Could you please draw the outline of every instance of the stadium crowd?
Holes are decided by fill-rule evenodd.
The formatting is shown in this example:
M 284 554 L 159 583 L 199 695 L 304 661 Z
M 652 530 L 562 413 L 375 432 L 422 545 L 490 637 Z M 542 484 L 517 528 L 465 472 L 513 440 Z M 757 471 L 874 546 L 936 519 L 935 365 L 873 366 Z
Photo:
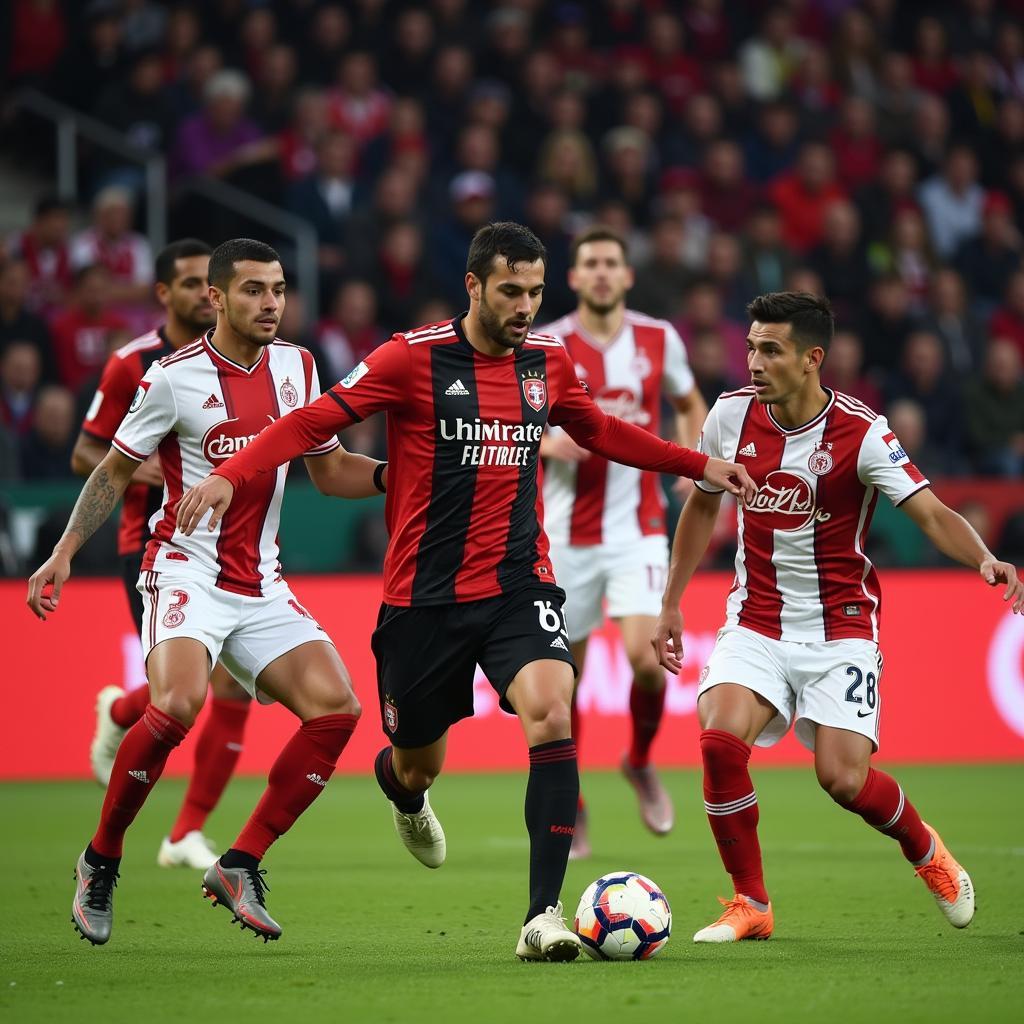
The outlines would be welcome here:
M 1024 6 L 1020 1 L 736 0 L 557 2 L 210 0 L 202 5 L 141 0 L 15 0 L 4 8 L 2 74 L 8 94 L 29 85 L 110 125 L 136 145 L 166 153 L 172 184 L 171 237 L 199 233 L 215 244 L 238 228 L 205 215 L 183 187 L 194 175 L 224 179 L 306 219 L 318 234 L 322 308 L 309 310 L 293 290 L 281 335 L 314 349 L 325 381 L 336 380 L 393 331 L 444 318 L 465 308 L 465 250 L 477 226 L 497 218 L 521 219 L 543 239 L 550 253 L 542 322 L 556 319 L 575 305 L 566 281 L 572 235 L 597 220 L 627 237 L 638 278 L 629 305 L 678 326 L 705 400 L 745 380 L 745 302 L 760 292 L 796 288 L 830 296 L 840 323 L 824 381 L 885 412 L 909 452 L 928 476 L 1024 477 Z M 9 224 L 0 276 L 0 473 L 5 480 L 68 477 L 70 450 L 107 353 L 159 319 L 151 298 L 152 254 L 142 230 L 139 171 L 93 151 L 80 168 L 87 208 L 42 197 L 28 224 Z M 372 424 L 350 446 L 380 454 L 383 434 Z M 9 117 L 3 131 L 9 148 L 24 120 Z

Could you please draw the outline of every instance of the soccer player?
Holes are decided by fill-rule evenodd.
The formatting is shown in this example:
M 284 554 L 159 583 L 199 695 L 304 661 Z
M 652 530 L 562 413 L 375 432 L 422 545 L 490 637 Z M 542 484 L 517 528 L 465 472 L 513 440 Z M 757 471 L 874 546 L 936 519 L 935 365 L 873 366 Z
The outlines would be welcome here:
M 281 420 L 185 495 L 179 507 L 178 526 L 188 535 L 210 508 L 212 523 L 231 512 L 233 494 L 257 485 L 291 457 L 378 410 L 387 410 L 390 491 L 385 505 L 390 541 L 385 562 L 384 600 L 373 637 L 382 725 L 389 744 L 376 756 L 377 781 L 392 803 L 396 830 L 411 853 L 427 867 L 438 868 L 447 854 L 444 834 L 426 793 L 443 766 L 448 728 L 473 712 L 473 670 L 481 665 L 506 710 L 518 715 L 528 743 L 530 768 L 524 811 L 530 839 L 530 903 L 515 952 L 523 960 L 571 960 L 579 954 L 579 939 L 564 922 L 559 896 L 574 826 L 579 784 L 569 713 L 575 673 L 562 616 L 563 593 L 554 583 L 538 490 L 539 443 L 547 422 L 564 426 L 577 443 L 599 454 L 645 468 L 705 478 L 712 487 L 754 494 L 744 472 L 729 464 L 679 448 L 638 427 L 604 415 L 579 383 L 571 360 L 558 340 L 530 333 L 544 287 L 546 251 L 534 234 L 517 223 L 503 222 L 481 227 L 470 244 L 465 278 L 470 310 L 449 321 L 394 335 L 314 404 Z
M 267 912 L 261 858 L 323 790 L 361 712 L 344 665 L 325 632 L 295 598 L 281 575 L 276 537 L 287 466 L 239 489 L 235 506 L 210 529 L 188 538 L 175 532 L 175 511 L 184 489 L 255 438 L 267 425 L 318 398 L 319 386 L 311 353 L 274 337 L 285 305 L 285 281 L 279 257 L 271 247 L 250 239 L 234 239 L 216 248 L 209 261 L 210 299 L 217 316 L 216 328 L 147 369 L 108 453 L 87 480 L 53 556 L 29 579 L 28 604 L 41 619 L 56 611 L 73 556 L 111 512 L 141 463 L 158 450 L 164 479 L 164 505 L 146 549 L 139 585 L 144 601 L 142 640 L 152 700 L 140 720 L 128 730 L 116 754 L 97 830 L 77 863 L 72 920 L 83 937 L 98 945 L 110 939 L 114 892 L 125 834 L 163 770 L 169 754 L 186 736 L 205 700 L 211 669 L 220 660 L 249 693 L 264 702 L 281 701 L 302 723 L 271 768 L 268 787 L 236 841 L 204 874 L 204 892 L 264 940 L 279 938 L 282 928 Z M 332 436 L 304 450 L 309 475 L 322 492 L 345 497 L 367 496 L 385 488 L 385 464 L 345 452 Z
M 796 737 L 813 752 L 817 780 L 834 801 L 895 840 L 953 927 L 968 926 L 976 901 L 971 880 L 891 776 L 870 766 L 878 746 L 882 660 L 878 645 L 880 589 L 863 544 L 879 491 L 908 514 L 944 554 L 974 568 L 989 586 L 1005 585 L 1004 598 L 1018 614 L 1024 606 L 1024 588 L 1013 566 L 995 559 L 969 524 L 937 499 L 884 420 L 856 399 L 821 387 L 820 372 L 835 326 L 829 302 L 806 293 L 771 293 L 749 304 L 748 362 L 751 385 L 718 398 L 704 425 L 700 450 L 717 458 L 734 458 L 749 469 L 760 490 L 740 511 L 736 579 L 728 598 L 726 622 L 701 677 L 698 701 L 706 810 L 718 850 L 736 892 L 717 921 L 695 934 L 696 943 L 770 938 L 774 924 L 757 834 L 758 802 L 747 768 L 752 745 L 771 746 L 795 723 Z M 665 668 L 678 672 L 682 657 L 680 599 L 709 541 L 720 499 L 719 488 L 704 482 L 691 493 L 676 529 L 667 588 L 653 641 Z
M 667 835 L 675 821 L 672 800 L 651 765 L 651 747 L 662 720 L 667 680 L 650 643 L 660 606 L 669 563 L 664 500 L 659 477 L 591 455 L 560 428 L 546 432 L 539 451 L 546 460 L 544 480 L 545 529 L 551 542 L 551 560 L 566 593 L 565 618 L 570 647 L 581 674 L 589 637 L 604 619 L 603 599 L 607 599 L 608 615 L 617 621 L 633 676 L 629 703 L 632 722 L 631 742 L 620 767 L 636 793 L 643 822 L 655 835 Z M 576 311 L 542 330 L 560 338 L 593 399 L 604 411 L 658 434 L 663 394 L 676 410 L 676 432 L 680 445 L 695 446 L 707 409 L 690 371 L 683 342 L 670 323 L 626 309 L 625 296 L 635 280 L 624 239 L 612 229 L 596 225 L 574 240 L 569 282 L 579 299 Z M 587 812 L 581 795 L 569 859 L 588 857 Z M 572 735 L 579 749 L 580 737 L 578 709 L 574 698 L 572 710 Z
M 183 239 L 166 246 L 155 259 L 156 295 L 166 314 L 165 323 L 116 351 L 108 359 L 72 454 L 72 465 L 77 474 L 87 477 L 105 457 L 146 371 L 151 365 L 199 337 L 217 322 L 210 300 L 207 274 L 211 248 L 199 239 Z M 202 833 L 204 823 L 217 804 L 233 772 L 241 752 L 251 702 L 247 693 L 219 663 L 211 674 L 212 700 L 198 738 L 192 775 L 179 813 L 158 853 L 158 863 L 164 867 L 185 866 L 206 871 L 217 859 L 211 843 Z M 124 495 L 118 533 L 118 549 L 124 583 L 132 616 L 141 637 L 144 601 L 138 586 L 150 517 L 162 507 L 163 479 L 159 457 L 155 454 L 137 466 Z M 106 788 L 116 752 L 127 730 L 142 717 L 151 695 L 145 685 L 127 693 L 113 684 L 100 690 L 96 701 L 97 727 L 89 753 L 94 776 Z

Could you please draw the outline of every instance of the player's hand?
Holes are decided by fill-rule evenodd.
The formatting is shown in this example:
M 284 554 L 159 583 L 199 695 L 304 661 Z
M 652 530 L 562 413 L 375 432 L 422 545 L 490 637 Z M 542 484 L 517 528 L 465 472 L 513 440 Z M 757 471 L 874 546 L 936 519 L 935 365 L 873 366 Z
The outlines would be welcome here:
M 158 456 L 152 455 L 140 464 L 133 474 L 131 482 L 154 487 L 162 487 L 164 482 L 161 464 Z
M 1018 575 L 1016 568 L 1010 563 L 999 561 L 992 557 L 982 562 L 979 570 L 985 582 L 994 587 L 1002 583 L 1006 583 L 1006 589 L 1003 595 L 1003 600 L 1007 602 L 1012 601 L 1012 613 L 1024 614 L 1024 582 Z
M 660 665 L 676 675 L 682 670 L 683 647 L 682 642 L 683 616 L 678 607 L 663 608 L 656 624 L 655 633 L 651 641 Z
M 714 458 L 709 458 L 704 474 L 703 480 L 718 489 L 722 489 L 740 498 L 744 504 L 750 503 L 757 494 L 757 487 L 746 468 L 741 465 L 727 462 Z
M 544 440 L 542 454 L 545 458 L 552 458 L 567 462 L 581 462 L 590 458 L 591 452 L 581 447 L 564 431 L 555 431 L 547 434 Z
M 27 604 L 36 616 L 45 621 L 47 612 L 54 613 L 57 609 L 63 585 L 71 574 L 71 562 L 69 556 L 57 551 L 29 578 Z
M 210 531 L 214 530 L 229 506 L 233 497 L 234 489 L 233 485 L 223 477 L 211 475 L 186 491 L 179 503 L 177 513 L 177 528 L 186 536 L 191 535 L 207 512 L 211 511 L 208 527 Z

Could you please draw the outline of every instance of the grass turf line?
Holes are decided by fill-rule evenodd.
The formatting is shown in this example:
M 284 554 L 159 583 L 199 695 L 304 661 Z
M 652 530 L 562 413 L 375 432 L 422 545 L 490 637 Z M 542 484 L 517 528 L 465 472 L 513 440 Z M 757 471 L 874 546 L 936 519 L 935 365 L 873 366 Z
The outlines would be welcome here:
M 202 1022 L 301 1015 L 301 1024 L 342 1021 L 462 1023 L 565 1020 L 705 1020 L 918 1022 L 1018 1020 L 1024 997 L 1024 833 L 1020 810 L 1024 765 L 903 767 L 894 770 L 909 796 L 971 873 L 980 896 L 976 921 L 962 933 L 949 927 L 892 842 L 832 804 L 807 769 L 756 771 L 767 881 L 776 910 L 776 935 L 767 943 L 695 947 L 691 934 L 717 916 L 716 895 L 730 895 L 702 809 L 699 776 L 693 772 L 665 773 L 677 804 L 677 829 L 663 840 L 644 832 L 627 784 L 614 773 L 585 773 L 595 857 L 570 866 L 563 894 L 569 915 L 586 884 L 611 869 L 632 869 L 651 876 L 666 891 L 674 912 L 674 936 L 659 959 L 646 964 L 521 964 L 512 956 L 526 902 L 527 846 L 522 809 L 525 775 L 443 776 L 431 796 L 448 836 L 448 863 L 437 872 L 421 868 L 399 844 L 381 794 L 367 777 L 337 777 L 299 825 L 268 855 L 269 909 L 285 928 L 281 942 L 267 946 L 229 924 L 229 914 L 201 900 L 199 872 L 157 868 L 156 850 L 182 795 L 180 780 L 162 781 L 128 836 L 111 943 L 96 950 L 79 941 L 69 922 L 73 865 L 94 824 L 102 793 L 87 783 L 0 784 L 4 875 L 0 962 L 0 1018 L 14 1022 Z M 259 779 L 235 780 L 206 831 L 227 845 L 263 788 Z

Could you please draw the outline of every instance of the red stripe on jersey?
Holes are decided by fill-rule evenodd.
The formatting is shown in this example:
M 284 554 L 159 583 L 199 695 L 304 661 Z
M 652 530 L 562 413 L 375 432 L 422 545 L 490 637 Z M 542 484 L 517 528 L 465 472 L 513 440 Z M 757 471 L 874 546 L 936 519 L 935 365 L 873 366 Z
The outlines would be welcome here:
M 311 390 L 314 364 L 312 355 L 307 349 L 300 349 L 304 375 L 305 393 L 305 405 L 311 403 Z
M 569 544 L 574 545 L 594 545 L 602 543 L 603 531 L 602 527 L 607 484 L 608 464 L 604 458 L 593 455 L 576 464 L 576 492 L 570 524 Z M 583 379 L 594 396 L 605 386 L 604 354 L 571 333 L 565 337 L 565 348 L 570 351 L 576 364 L 582 367 L 586 375 Z
M 264 525 L 277 485 L 278 471 L 260 475 L 239 489 L 221 523 L 217 546 L 217 557 L 221 568 L 215 585 L 222 589 L 247 596 L 262 596 L 262 586 L 260 542 Z M 225 359 L 215 360 L 228 418 L 239 421 L 235 429 L 238 434 L 256 434 L 281 414 L 268 361 L 264 353 L 263 364 L 250 374 L 236 370 Z
M 152 570 L 154 566 L 156 557 L 162 542 L 170 541 L 175 531 L 177 506 L 183 494 L 182 464 L 178 436 L 175 432 L 171 432 L 162 439 L 158 448 L 165 484 L 167 499 L 164 506 L 162 518 L 157 522 L 146 548 L 142 569 Z
M 664 364 L 665 344 L 665 327 L 633 323 L 633 336 L 636 349 L 645 355 L 650 365 L 650 371 L 643 383 L 644 392 L 643 405 L 650 418 L 646 428 L 658 436 L 661 416 L 661 388 Z M 643 471 L 640 475 L 639 500 L 637 512 L 639 530 L 642 535 L 662 535 L 666 531 L 664 506 L 658 474 Z

